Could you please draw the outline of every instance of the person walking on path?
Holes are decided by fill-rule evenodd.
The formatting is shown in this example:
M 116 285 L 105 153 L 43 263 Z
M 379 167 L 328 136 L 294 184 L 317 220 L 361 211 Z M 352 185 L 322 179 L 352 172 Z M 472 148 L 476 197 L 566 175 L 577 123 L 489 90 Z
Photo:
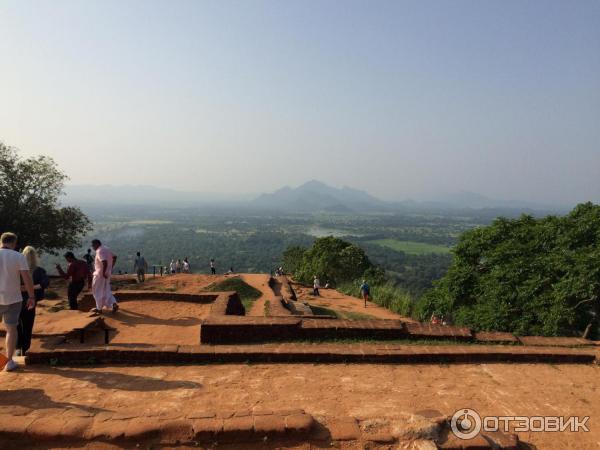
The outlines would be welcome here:
M 313 285 L 313 295 L 316 296 L 320 296 L 319 290 L 320 286 L 320 282 L 316 275 L 314 276 Z
M 76 259 L 73 252 L 70 251 L 63 254 L 68 264 L 66 274 L 63 270 L 59 263 L 55 266 L 60 276 L 69 281 L 67 292 L 70 310 L 78 310 L 78 305 L 77 298 L 85 286 L 86 281 L 90 275 L 88 265 L 85 261 Z
M 91 290 L 92 284 L 92 280 L 94 269 L 94 257 L 91 253 L 91 249 L 87 249 L 87 253 L 83 256 L 83 260 L 86 262 L 88 270 L 88 290 Z
M 0 235 L 0 314 L 6 330 L 5 344 L 7 361 L 4 371 L 14 371 L 19 365 L 12 359 L 15 351 L 18 335 L 17 329 L 22 305 L 21 282 L 22 279 L 28 298 L 26 306 L 29 310 L 35 308 L 35 296 L 33 282 L 27 261 L 25 256 L 15 250 L 18 238 L 15 234 L 7 232 Z
M 367 302 L 370 301 L 370 288 L 365 279 L 363 281 L 360 287 L 360 292 L 364 300 L 364 307 L 367 308 Z
M 176 272 L 176 265 L 174 259 L 172 259 L 170 264 L 169 267 L 169 271 L 171 274 L 175 274 Z
M 141 256 L 140 252 L 137 252 L 136 257 L 134 264 L 134 272 L 137 273 L 137 278 L 139 283 L 141 283 L 145 281 L 145 275 L 148 269 L 148 265 L 144 257 L 142 256 Z
M 118 257 L 106 246 L 102 245 L 101 240 L 93 239 L 92 246 L 96 252 L 95 261 L 95 270 L 93 275 L 92 290 L 96 305 L 96 307 L 92 312 L 102 313 L 103 308 L 112 308 L 112 312 L 117 312 L 119 306 L 111 290 L 110 279 L 114 265 Z
M 29 295 L 25 286 L 21 286 L 22 300 L 22 304 L 18 327 L 17 328 L 18 335 L 17 348 L 17 355 L 24 356 L 31 346 L 32 332 L 35 320 L 36 310 L 35 305 L 45 297 L 45 290 L 49 285 L 49 279 L 45 270 L 39 266 L 39 258 L 36 249 L 28 245 L 23 251 L 23 254 L 27 260 L 34 287 L 34 298 L 35 302 L 33 308 L 29 308 Z
M 210 263 L 211 274 L 214 275 L 216 275 L 215 260 L 211 258 Z
M 183 272 L 186 273 L 190 273 L 190 266 L 189 261 L 187 257 L 185 257 L 183 261 Z

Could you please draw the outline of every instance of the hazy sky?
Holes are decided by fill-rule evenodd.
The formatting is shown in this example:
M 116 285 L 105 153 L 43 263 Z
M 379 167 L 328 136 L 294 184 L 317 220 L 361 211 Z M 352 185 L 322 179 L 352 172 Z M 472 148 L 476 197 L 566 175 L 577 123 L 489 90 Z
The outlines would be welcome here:
M 51 154 L 76 184 L 148 184 L 187 190 L 230 192 L 262 192 L 316 178 L 336 186 L 346 185 L 367 190 L 385 199 L 417 198 L 451 191 L 468 190 L 499 198 L 562 203 L 591 200 L 600 202 L 600 0 L 512 1 L 341 1 L 146 1 L 0 1 L 0 139 L 27 154 Z

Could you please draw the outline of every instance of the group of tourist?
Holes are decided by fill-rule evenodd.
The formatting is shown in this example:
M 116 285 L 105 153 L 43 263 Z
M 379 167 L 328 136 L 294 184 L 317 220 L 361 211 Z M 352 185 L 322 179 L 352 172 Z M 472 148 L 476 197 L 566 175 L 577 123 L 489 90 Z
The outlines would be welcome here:
M 35 315 L 36 304 L 45 297 L 45 290 L 50 285 L 47 273 L 39 264 L 38 252 L 32 246 L 26 246 L 21 252 L 17 252 L 18 237 L 15 233 L 7 232 L 0 235 L 0 314 L 6 330 L 6 354 L 8 361 L 3 369 L 10 372 L 19 366 L 13 359 L 14 355 L 24 354 L 30 347 Z M 98 239 L 94 239 L 91 246 L 95 251 L 95 257 L 91 257 L 91 248 L 81 260 L 76 258 L 72 252 L 67 252 L 64 256 L 67 262 L 67 271 L 57 264 L 57 269 L 60 275 L 69 281 L 67 290 L 70 309 L 78 309 L 77 297 L 84 288 L 87 280 L 97 306 L 92 311 L 100 315 L 105 308 L 116 312 L 119 306 L 111 290 L 110 279 L 117 256 Z
M 167 273 L 173 274 L 180 273 L 190 273 L 191 269 L 188 257 L 185 257 L 183 260 L 179 259 L 176 260 L 172 259 L 168 268 Z
M 179 259 L 172 259 L 169 265 L 166 269 L 166 274 L 191 273 L 190 263 L 187 256 L 183 260 Z M 217 271 L 214 258 L 211 258 L 209 262 L 210 273 L 213 275 L 216 275 Z M 229 271 L 225 274 L 230 274 L 234 273 L 233 267 L 230 267 Z

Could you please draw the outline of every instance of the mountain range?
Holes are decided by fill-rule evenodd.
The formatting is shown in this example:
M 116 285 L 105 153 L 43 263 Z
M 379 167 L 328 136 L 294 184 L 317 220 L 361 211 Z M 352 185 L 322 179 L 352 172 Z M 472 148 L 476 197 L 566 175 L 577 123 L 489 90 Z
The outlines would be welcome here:
M 287 186 L 270 193 L 265 193 L 258 196 L 179 191 L 151 186 L 77 185 L 66 186 L 64 203 L 85 206 L 144 206 L 199 207 L 204 206 L 294 212 L 362 213 L 412 211 L 424 211 L 472 209 L 501 209 L 527 211 L 566 211 L 568 208 L 518 201 L 497 200 L 475 193 L 465 191 L 443 194 L 432 200 L 424 201 L 405 200 L 394 202 L 382 200 L 364 191 L 348 187 L 336 188 L 316 180 L 311 180 L 295 188 Z

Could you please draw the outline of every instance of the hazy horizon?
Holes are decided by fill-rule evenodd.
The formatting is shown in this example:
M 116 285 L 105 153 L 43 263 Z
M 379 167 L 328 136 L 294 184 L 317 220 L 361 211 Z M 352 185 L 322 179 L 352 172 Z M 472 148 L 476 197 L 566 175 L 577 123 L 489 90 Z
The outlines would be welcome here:
M 600 1 L 407 2 L 229 1 L 30 2 L 0 0 L 0 51 L 7 69 L 0 71 L 0 141 L 20 149 L 24 156 L 44 154 L 54 157 L 74 185 L 146 185 L 185 191 L 258 194 L 316 179 L 337 187 L 350 186 L 385 200 L 426 199 L 453 192 L 474 192 L 491 198 L 563 205 L 600 199 Z
M 373 207 L 383 206 L 399 211 L 398 207 L 410 207 L 410 205 L 445 209 L 466 208 L 476 210 L 488 208 L 505 209 L 514 212 L 520 210 L 524 212 L 534 210 L 547 213 L 565 213 L 573 208 L 576 204 L 530 202 L 522 200 L 488 197 L 476 192 L 464 191 L 441 193 L 427 197 L 412 197 L 398 198 L 391 201 L 377 197 L 367 190 L 359 190 L 352 186 L 343 185 L 335 186 L 319 180 L 312 179 L 298 185 L 285 185 L 271 191 L 226 193 L 217 191 L 205 191 L 181 190 L 150 185 L 80 184 L 66 184 L 64 195 L 65 204 L 74 205 L 83 204 L 88 205 L 126 205 L 149 204 L 178 207 L 187 206 L 216 206 L 220 204 L 226 208 L 232 205 L 263 208 L 271 206 L 278 210 L 282 205 L 282 195 L 311 185 L 305 193 L 307 200 L 314 196 L 309 192 L 317 192 L 322 196 L 323 190 L 328 191 L 332 188 L 340 194 L 347 189 L 356 192 L 351 194 L 355 201 L 362 201 L 363 195 L 367 194 L 373 197 Z M 279 195 L 274 205 L 271 198 L 272 194 Z M 316 206 L 320 204 L 326 210 L 328 204 L 322 204 L 315 198 Z

